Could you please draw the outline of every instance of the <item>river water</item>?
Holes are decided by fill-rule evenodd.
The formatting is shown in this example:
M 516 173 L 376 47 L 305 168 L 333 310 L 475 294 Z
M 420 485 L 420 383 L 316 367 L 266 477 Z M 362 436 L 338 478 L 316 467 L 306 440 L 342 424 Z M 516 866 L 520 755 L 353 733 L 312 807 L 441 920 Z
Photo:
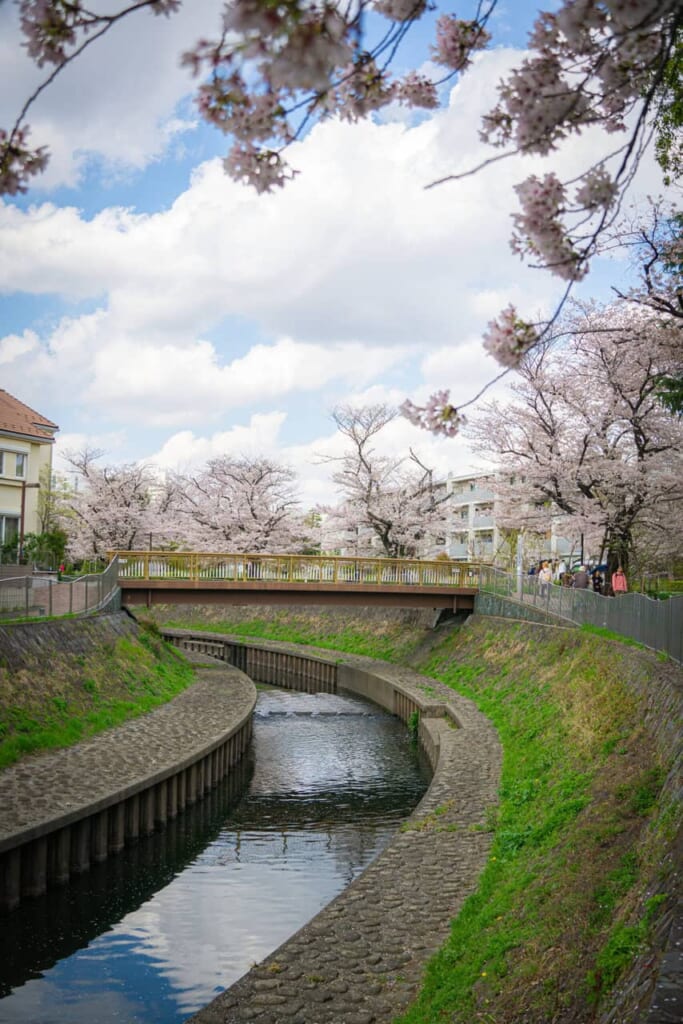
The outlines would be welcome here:
M 385 846 L 403 818 L 415 807 L 429 783 L 429 768 L 411 745 L 404 725 L 375 706 L 352 695 L 306 694 L 269 688 L 260 691 L 254 721 L 254 742 L 238 772 L 164 829 L 70 883 L 24 905 L 0 922 L 0 1024 L 179 1024 L 284 941 L 349 884 Z

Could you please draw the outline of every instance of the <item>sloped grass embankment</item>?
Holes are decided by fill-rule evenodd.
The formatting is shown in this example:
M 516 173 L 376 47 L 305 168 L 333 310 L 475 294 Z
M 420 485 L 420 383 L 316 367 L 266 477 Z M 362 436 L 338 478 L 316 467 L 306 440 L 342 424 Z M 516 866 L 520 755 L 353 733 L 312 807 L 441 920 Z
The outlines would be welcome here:
M 671 723 L 672 708 L 680 706 L 681 669 L 652 655 L 586 632 L 487 619 L 471 619 L 465 627 L 428 633 L 416 626 L 348 619 L 342 631 L 332 615 L 309 618 L 285 610 L 257 619 L 244 611 L 228 621 L 175 621 L 167 625 L 293 641 L 407 663 L 472 699 L 497 726 L 505 751 L 499 806 L 490 808 L 487 826 L 494 835 L 493 849 L 478 889 L 453 923 L 450 939 L 429 965 L 421 994 L 400 1024 L 473 1024 L 583 1024 L 595 1020 L 634 1020 L 649 1000 L 657 958 L 652 954 L 653 934 L 671 909 L 676 881 L 673 848 L 682 826 L 676 744 L 655 743 L 656 723 L 667 717 L 669 734 L 680 740 L 680 721 Z
M 61 651 L 54 646 L 45 654 L 29 657 L 20 667 L 10 668 L 0 660 L 0 769 L 30 753 L 51 748 L 64 747 L 144 713 L 171 699 L 194 681 L 194 672 L 182 655 L 162 640 L 152 626 L 137 633 L 95 640 L 78 653 Z

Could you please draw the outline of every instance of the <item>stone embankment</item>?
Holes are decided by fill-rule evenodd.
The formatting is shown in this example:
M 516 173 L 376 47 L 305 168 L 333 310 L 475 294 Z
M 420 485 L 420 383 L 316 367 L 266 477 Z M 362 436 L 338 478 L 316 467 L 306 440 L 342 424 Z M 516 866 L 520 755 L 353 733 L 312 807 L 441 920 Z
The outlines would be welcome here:
M 209 792 L 241 758 L 250 741 L 256 693 L 253 683 L 238 669 L 198 659 L 197 682 L 174 700 L 152 712 L 71 747 L 27 757 L 0 772 L 0 909 L 11 910 L 24 898 L 40 895 L 51 884 L 61 883 L 122 849 L 125 844 L 151 833 Z M 52 624 L 48 635 L 54 641 L 55 631 L 78 650 L 96 637 L 120 635 L 138 627 L 124 615 L 95 618 L 87 623 Z M 22 639 L 33 653 L 42 646 L 47 654 L 49 643 L 44 630 L 26 630 L 2 647 L 8 663 L 20 663 Z

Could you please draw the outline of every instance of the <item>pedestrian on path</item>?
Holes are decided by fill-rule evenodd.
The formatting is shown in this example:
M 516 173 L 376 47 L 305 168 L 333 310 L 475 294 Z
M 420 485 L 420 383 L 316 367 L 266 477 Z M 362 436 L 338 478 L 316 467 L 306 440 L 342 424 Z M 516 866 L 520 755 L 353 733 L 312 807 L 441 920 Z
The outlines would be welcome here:
M 552 582 L 552 571 L 547 561 L 544 561 L 538 574 L 539 585 L 539 589 L 541 597 L 547 596 L 549 584 Z
M 580 589 L 584 590 L 588 588 L 589 584 L 589 577 L 585 565 L 581 565 L 578 570 L 574 575 L 573 587 L 576 589 Z
M 615 597 L 627 592 L 628 588 L 627 579 L 625 574 L 621 565 L 619 565 L 616 571 L 612 574 L 611 581 L 612 590 Z

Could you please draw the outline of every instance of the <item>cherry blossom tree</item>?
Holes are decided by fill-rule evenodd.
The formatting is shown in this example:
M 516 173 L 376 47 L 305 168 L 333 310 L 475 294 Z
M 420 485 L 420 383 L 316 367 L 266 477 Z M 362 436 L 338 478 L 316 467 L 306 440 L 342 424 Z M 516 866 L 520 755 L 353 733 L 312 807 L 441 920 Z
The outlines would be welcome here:
M 204 550 L 254 553 L 265 552 L 272 553 L 300 550 L 309 532 L 299 511 L 299 500 L 296 488 L 296 474 L 290 469 L 264 457 L 236 457 L 224 455 L 209 461 L 201 472 L 193 476 L 174 478 L 177 491 L 176 513 L 186 544 Z
M 631 251 L 633 264 L 639 279 L 636 285 L 627 291 L 614 287 L 615 294 L 626 302 L 651 309 L 665 320 L 678 325 L 681 336 L 681 349 L 683 353 L 683 216 L 672 205 L 660 201 L 650 201 L 648 211 L 620 224 L 614 234 L 614 246 Z M 670 410 L 679 415 L 683 415 L 683 354 L 677 366 L 660 378 L 660 394 Z M 609 249 L 610 241 L 609 236 L 604 246 Z
M 664 319 L 651 309 L 619 301 L 611 306 L 575 305 L 552 339 L 540 344 L 522 363 L 518 382 L 513 385 L 516 398 L 509 404 L 491 403 L 469 429 L 478 449 L 498 462 L 498 509 L 502 524 L 537 530 L 549 529 L 552 519 L 561 520 L 563 535 L 585 534 L 595 553 L 606 554 L 611 571 L 620 562 L 626 569 L 638 546 L 663 549 L 667 542 L 679 545 L 683 496 L 683 423 L 660 399 L 660 377 L 680 371 L 680 328 L 672 318 Z
M 81 451 L 65 453 L 65 458 L 77 475 L 77 484 L 69 497 L 62 500 L 61 524 L 69 536 L 68 550 L 71 557 L 79 559 L 96 557 L 103 558 L 109 550 L 137 550 L 152 547 L 152 538 L 159 548 L 173 531 L 170 513 L 173 503 L 172 490 L 145 464 L 133 464 L 101 467 L 98 463 L 103 453 L 97 450 L 87 448 Z
M 516 186 L 520 207 L 513 215 L 512 250 L 565 280 L 567 291 L 586 275 L 601 238 L 619 212 L 620 202 L 653 135 L 657 133 L 657 153 L 668 181 L 680 173 L 681 82 L 680 77 L 683 10 L 679 0 L 562 0 L 556 11 L 540 11 L 529 36 L 528 54 L 500 85 L 497 104 L 484 118 L 480 137 L 499 152 L 480 166 L 516 153 L 548 158 L 567 140 L 597 126 L 612 143 L 572 181 L 563 181 L 553 169 L 527 177 Z M 228 174 L 261 192 L 282 186 L 297 173 L 284 160 L 287 146 L 302 135 L 314 120 L 334 116 L 353 121 L 370 116 L 392 101 L 429 110 L 439 105 L 439 86 L 467 72 L 475 54 L 491 43 L 490 22 L 498 0 L 475 0 L 469 18 L 440 14 L 430 62 L 439 71 L 430 77 L 416 70 L 394 78 L 391 68 L 399 48 L 412 27 L 435 10 L 426 0 L 361 0 L 345 5 L 329 0 L 231 0 L 225 4 L 217 37 L 200 39 L 182 58 L 199 79 L 197 102 L 202 116 L 232 140 L 225 164 Z M 37 64 L 51 69 L 8 130 L 0 130 L 0 193 L 24 192 L 31 177 L 44 169 L 49 155 L 44 146 L 29 147 L 27 117 L 36 99 L 61 70 L 123 18 L 144 11 L 167 17 L 179 9 L 181 0 L 133 0 L 111 13 L 94 13 L 79 0 L 18 0 L 27 51 Z M 532 323 L 510 304 L 488 325 L 484 347 L 506 368 L 517 367 L 525 353 L 546 336 L 554 322 Z M 424 407 L 407 400 L 401 410 L 417 425 L 451 436 L 459 430 L 465 419 L 442 389 Z
M 327 536 L 334 536 L 335 530 L 340 541 L 353 537 L 354 552 L 361 554 L 377 554 L 378 547 L 386 557 L 414 556 L 422 554 L 434 537 L 447 530 L 449 494 L 435 483 L 432 470 L 425 466 L 412 449 L 408 457 L 380 455 L 375 446 L 378 436 L 398 415 L 398 411 L 382 404 L 361 407 L 339 406 L 333 412 L 333 419 L 339 431 L 349 442 L 342 456 L 325 456 L 323 461 L 339 465 L 332 478 L 342 496 L 339 504 L 325 509 Z

